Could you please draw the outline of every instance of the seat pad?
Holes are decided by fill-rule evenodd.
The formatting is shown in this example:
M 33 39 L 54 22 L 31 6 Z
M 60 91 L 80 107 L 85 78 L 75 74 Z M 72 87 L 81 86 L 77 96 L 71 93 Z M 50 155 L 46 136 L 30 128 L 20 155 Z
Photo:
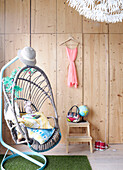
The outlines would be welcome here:
M 27 128 L 29 136 L 29 138 L 33 138 L 39 142 L 41 144 L 42 144 L 49 140 L 49 139 L 53 134 L 55 130 L 55 128 L 51 129 L 39 129 Z
M 39 142 L 41 144 L 45 143 L 52 135 L 54 133 L 55 129 L 56 128 L 53 128 L 50 124 L 48 120 L 43 113 L 38 112 L 31 114 L 23 113 L 19 114 L 22 116 L 20 117 L 18 117 L 18 122 L 23 124 L 27 127 L 29 138 L 33 138 Z M 16 130 L 18 131 L 17 128 Z M 19 132 L 18 134 L 20 134 Z
M 19 123 L 23 123 L 26 127 L 34 128 L 43 129 L 51 129 L 53 128 L 50 124 L 48 120 L 43 113 L 37 112 L 32 114 L 21 113 L 21 117 L 18 117 L 18 121 Z

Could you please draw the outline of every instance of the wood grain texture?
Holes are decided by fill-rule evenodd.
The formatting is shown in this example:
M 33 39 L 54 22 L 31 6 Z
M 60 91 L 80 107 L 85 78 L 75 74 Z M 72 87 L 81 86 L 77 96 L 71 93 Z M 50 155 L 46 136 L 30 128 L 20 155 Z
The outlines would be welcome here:
M 79 13 L 74 9 L 68 6 L 65 0 L 31 0 L 31 19 L 30 16 L 30 0 L 0 0 L 0 67 L 1 67 L 17 55 L 17 50 L 29 45 L 30 19 L 31 21 L 31 43 L 37 54 L 37 64 L 47 74 L 52 86 L 55 102 L 57 101 L 57 106 L 60 126 L 62 134 L 62 140 L 61 142 L 65 144 L 66 140 L 66 116 L 68 111 L 72 105 L 76 104 L 79 106 L 84 103 L 88 105 L 90 112 L 87 118 L 90 122 L 91 128 L 91 134 L 94 140 L 96 139 L 108 141 L 109 136 L 109 143 L 123 143 L 123 130 L 122 106 L 123 102 L 122 98 L 123 76 L 122 72 L 123 40 L 123 23 L 112 24 L 100 23 L 89 20 L 79 15 Z M 65 46 L 59 46 L 60 43 L 68 38 L 70 34 L 81 42 L 78 49 L 78 55 L 75 63 L 76 63 L 77 72 L 79 83 L 79 87 L 76 89 L 67 87 L 68 67 L 69 63 L 66 52 Z M 42 109 L 47 116 L 54 112 L 48 100 Z M 9 76 L 13 69 L 23 65 L 19 60 L 6 70 L 5 76 Z M 70 129 L 71 133 L 80 133 L 85 132 L 80 129 Z M 70 42 L 68 44 L 69 48 L 74 48 L 77 44 Z M 108 36 L 110 36 L 110 45 L 108 50 Z M 10 139 L 8 132 L 5 132 L 6 136 L 5 137 Z M 108 64 L 108 52 L 109 51 L 110 61 Z M 110 107 L 107 105 L 109 101 Z M 5 35 L 3 34 L 5 29 Z M 5 131 L 7 131 L 6 127 Z
M 25 46 L 29 46 L 29 35 L 23 34 L 9 34 L 7 35 L 6 33 L 5 38 L 5 63 L 9 62 L 12 59 L 17 56 L 17 51 L 20 49 L 24 48 Z M 11 75 L 10 74 L 13 70 L 13 69 L 24 66 L 24 64 L 23 64 L 18 60 L 6 69 L 5 74 L 7 76 Z
M 112 143 L 123 143 L 123 35 L 114 34 L 112 35 L 111 33 L 110 38 L 110 76 L 110 106 L 109 125 L 109 142 Z
M 30 27 L 29 29 L 30 21 L 30 0 L 6 0 L 6 4 L 5 2 L 6 7 L 5 18 L 6 16 L 5 25 L 5 32 L 8 33 L 29 33 Z
M 54 34 L 35 34 L 37 35 L 32 35 L 32 46 L 36 51 L 37 66 L 38 66 L 45 72 L 48 77 L 51 84 L 54 96 L 55 103 L 56 101 L 56 68 L 56 35 Z M 41 110 L 42 111 L 48 116 L 49 115 L 51 116 L 54 112 L 49 100 L 47 100 L 43 106 Z
M 31 9 L 32 13 L 31 15 L 32 17 L 31 19 L 32 21 L 31 25 L 32 29 L 32 33 L 55 33 L 56 29 L 56 0 L 32 0 L 32 11 Z
M 81 33 L 82 31 L 82 16 L 79 15 L 79 13 L 69 6 L 68 5 L 65 0 L 57 0 L 57 32 L 60 33 Z
M 91 136 L 92 136 L 94 140 L 105 140 L 105 124 L 106 120 L 108 117 L 108 112 L 106 116 L 107 109 L 106 102 L 106 100 L 107 96 L 108 98 L 108 93 L 106 85 L 106 76 L 108 79 L 107 61 L 108 63 L 108 36 L 104 34 L 101 35 L 97 34 L 86 35 L 86 33 L 84 36 L 84 104 L 88 106 L 90 111 L 88 116 L 87 119 L 90 123 L 91 125 Z
M 0 0 L 0 33 L 4 33 L 4 0 Z
M 1 35 L 0 33 L 0 69 L 3 67 L 4 63 L 4 35 Z
M 0 70 L 1 70 L 5 63 L 4 62 L 4 34 L 0 34 Z M 4 101 L 2 104 L 2 111 L 4 111 Z M 2 123 L 4 121 L 4 117 L 2 117 Z M 2 98 L 4 99 L 3 96 Z
M 5 121 L 4 123 L 2 123 L 3 128 L 2 131 L 3 135 L 3 139 L 6 143 L 10 145 L 15 144 L 15 143 L 12 139 L 12 137 L 9 129 Z
M 78 79 L 79 85 L 77 89 L 74 86 L 70 88 L 70 87 L 67 86 L 67 81 L 68 71 L 69 61 L 67 55 L 65 46 L 59 46 L 60 43 L 68 38 L 70 36 L 67 34 L 59 34 L 57 38 L 58 39 L 57 54 L 57 108 L 59 116 L 59 120 L 62 136 L 62 143 L 65 143 L 66 139 L 66 134 L 67 130 L 66 127 L 67 127 L 66 123 L 66 119 L 67 113 L 72 106 L 75 105 L 81 105 L 82 103 L 82 35 L 81 33 L 79 34 L 73 34 L 74 37 L 80 41 L 81 45 L 79 45 L 78 50 L 78 54 L 75 62 L 76 66 Z M 70 42 L 68 47 L 75 48 L 76 44 L 72 44 L 72 42 Z
M 83 33 L 108 33 L 108 24 L 99 22 L 96 22 L 92 20 L 86 19 L 88 18 L 83 17 Z
M 12 59 L 17 56 L 17 51 L 20 49 L 24 48 L 25 46 L 29 46 L 29 36 L 24 34 L 9 34 L 7 35 L 6 33 L 5 38 L 5 63 L 9 62 Z M 13 141 L 9 130 L 6 123 L 4 121 L 3 126 L 3 137 L 6 143 L 7 142 L 9 144 L 14 144 L 14 141 Z M 17 61 L 10 66 L 5 70 L 5 77 L 10 75 L 14 69 L 17 69 L 18 67 L 22 67 L 25 65 L 23 64 L 18 60 L 19 61 Z
M 109 24 L 109 33 L 123 33 L 123 22 L 121 23 Z

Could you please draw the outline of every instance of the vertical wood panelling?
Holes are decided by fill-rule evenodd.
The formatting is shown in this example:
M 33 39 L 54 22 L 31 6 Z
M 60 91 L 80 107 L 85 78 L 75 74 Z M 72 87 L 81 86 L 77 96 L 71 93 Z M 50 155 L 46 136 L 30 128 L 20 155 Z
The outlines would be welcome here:
M 4 35 L 0 35 L 0 70 L 4 64 Z
M 29 46 L 29 35 L 18 34 L 14 35 L 16 34 L 8 34 L 10 35 L 5 35 L 5 63 L 9 62 L 12 59 L 17 56 L 17 51 L 20 49 L 24 48 L 25 46 Z M 14 69 L 17 69 L 18 67 L 22 67 L 23 65 L 19 60 L 17 61 L 7 68 L 5 72 L 5 76 L 10 76 L 10 75 Z M 5 122 L 4 124 L 4 128 L 3 132 L 4 131 L 3 135 L 4 139 L 7 143 L 12 144 L 14 143 L 12 139 L 11 135 L 7 126 Z
M 82 31 L 82 16 L 80 16 L 78 12 L 74 9 L 68 6 L 68 5 L 65 0 L 58 0 L 57 3 L 57 32 L 60 33 L 81 33 Z
M 56 35 L 54 34 L 35 34 L 37 35 L 32 35 L 32 46 L 36 51 L 37 62 L 37 66 L 38 66 L 45 72 L 48 77 L 51 84 L 54 96 L 55 103 L 56 101 Z M 50 115 L 54 112 L 49 101 L 47 101 L 41 111 L 45 112 L 45 113 L 48 117 L 48 113 Z
M 4 0 L 0 0 L 0 33 L 4 33 Z
M 109 142 L 112 143 L 123 143 L 123 34 L 121 35 L 115 34 L 111 34 L 110 37 L 110 75 L 110 106 L 109 125 Z
M 90 121 L 91 125 L 91 134 L 94 140 L 104 140 L 105 138 L 105 127 L 106 109 L 107 111 L 106 104 L 106 98 L 108 97 L 106 83 L 106 79 L 108 72 L 106 65 L 108 61 L 108 36 L 104 34 L 101 35 L 97 34 L 90 35 L 85 34 L 84 37 L 84 104 L 88 106 L 90 111 L 90 112 L 87 118 Z
M 103 141 L 109 137 L 109 143 L 123 143 L 123 112 L 123 101 L 122 97 L 123 93 L 123 73 L 122 69 L 123 53 L 123 23 L 112 24 L 100 23 L 89 20 L 84 17 L 80 16 L 76 10 L 68 6 L 65 0 L 31 0 L 31 10 L 30 7 L 30 0 L 0 0 L 0 57 L 0 67 L 9 61 L 17 55 L 17 51 L 30 44 L 30 38 L 29 34 L 31 30 L 31 46 L 36 50 L 37 64 L 47 75 L 51 83 L 55 100 L 55 103 L 57 100 L 57 107 L 60 127 L 62 135 L 62 140 L 61 142 L 65 144 L 66 140 L 66 115 L 71 106 L 75 104 L 79 106 L 83 104 L 83 103 L 89 107 L 90 113 L 86 119 L 90 121 L 91 125 L 91 134 L 94 140 L 98 139 Z M 69 62 L 66 51 L 65 46 L 59 46 L 60 43 L 68 38 L 70 34 L 81 42 L 78 48 L 78 54 L 75 62 L 76 66 L 79 84 L 78 88 L 76 90 L 74 87 L 70 88 L 67 85 L 68 68 Z M 48 100 L 41 110 L 47 116 L 54 112 Z M 23 65 L 19 60 L 6 70 L 5 76 L 10 75 L 13 69 Z M 9 143 L 13 143 L 5 123 L 3 122 L 5 126 L 4 130 L 4 139 Z M 75 48 L 76 44 L 71 41 L 68 46 L 71 48 Z M 76 132 L 79 130 L 73 129 L 72 132 Z M 108 43 L 108 37 L 110 37 L 109 44 Z M 5 29 L 5 35 L 3 34 Z M 109 102 L 110 106 L 107 106 Z M 30 28 L 31 23 L 31 29 Z
M 83 17 L 83 33 L 108 33 L 108 24 L 94 21 L 92 20 L 86 19 L 88 18 Z
M 123 33 L 123 22 L 121 23 L 109 24 L 109 33 Z
M 7 34 L 9 35 L 5 35 L 5 63 L 9 62 L 12 59 L 17 56 L 17 51 L 20 49 L 24 48 L 25 46 L 29 46 L 29 35 L 25 34 Z M 5 75 L 10 75 L 10 73 L 11 73 L 13 69 L 23 66 L 23 65 L 19 60 L 17 61 L 7 68 L 5 73 L 7 74 Z
M 32 0 L 32 15 L 31 13 L 32 19 L 31 17 L 32 22 L 31 27 L 32 25 L 32 33 L 55 33 L 56 29 L 56 0 Z
M 6 123 L 7 122 L 3 122 L 2 124 L 3 128 L 2 130 L 3 134 L 3 139 L 7 144 L 12 145 L 10 144 L 15 144 L 13 140 L 12 141 L 12 137 L 9 129 Z
M 81 105 L 82 103 L 82 34 L 73 34 L 74 37 L 78 39 L 79 42 L 80 40 L 81 45 L 79 45 L 78 50 L 78 54 L 75 62 L 77 71 L 79 85 L 77 89 L 73 86 L 74 87 L 68 87 L 67 85 L 67 81 L 68 71 L 69 61 L 67 55 L 65 46 L 59 46 L 60 43 L 69 37 L 68 33 L 67 35 L 61 34 L 56 35 L 58 36 L 57 57 L 57 108 L 59 116 L 59 119 L 62 136 L 62 143 L 65 143 L 66 141 L 66 129 L 67 131 L 66 124 L 66 119 L 67 113 L 71 107 L 75 104 L 76 105 Z M 73 48 L 74 47 L 69 44 L 69 47 Z
M 6 17 L 5 22 L 5 29 L 6 33 L 29 33 L 30 16 L 30 0 L 6 0 L 5 2 L 6 7 L 5 16 Z
M 4 65 L 5 64 L 4 61 L 4 35 L 3 34 L 1 35 L 0 33 L 0 71 L 1 69 Z M 2 117 L 2 123 L 4 121 L 4 117 Z M 3 112 L 4 110 L 4 108 L 2 108 Z M 4 103 L 3 106 L 4 107 Z

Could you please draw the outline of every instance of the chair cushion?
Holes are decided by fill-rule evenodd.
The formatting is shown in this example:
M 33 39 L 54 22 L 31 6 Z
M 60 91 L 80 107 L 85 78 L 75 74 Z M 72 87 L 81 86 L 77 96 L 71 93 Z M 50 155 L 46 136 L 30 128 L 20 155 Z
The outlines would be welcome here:
M 18 122 L 21 123 L 23 123 L 26 127 L 42 129 L 52 129 L 53 128 L 50 124 L 48 120 L 43 113 L 35 112 L 37 113 L 32 114 L 28 114 L 24 113 L 26 114 L 21 114 L 21 116 L 22 117 L 18 118 Z
M 41 144 L 42 144 L 49 140 L 49 139 L 53 134 L 55 130 L 54 128 L 52 129 L 39 129 L 27 128 L 28 132 L 29 138 L 34 138 L 36 140 Z

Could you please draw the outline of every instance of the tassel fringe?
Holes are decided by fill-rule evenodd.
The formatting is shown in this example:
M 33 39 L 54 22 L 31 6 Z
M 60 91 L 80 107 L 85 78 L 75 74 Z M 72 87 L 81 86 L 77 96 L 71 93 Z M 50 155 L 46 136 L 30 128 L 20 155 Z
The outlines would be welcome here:
M 74 8 L 78 11 L 80 15 L 84 15 L 86 18 L 91 19 L 95 21 L 102 22 L 111 23 L 122 22 L 123 18 L 123 0 L 67 0 L 68 5 Z

